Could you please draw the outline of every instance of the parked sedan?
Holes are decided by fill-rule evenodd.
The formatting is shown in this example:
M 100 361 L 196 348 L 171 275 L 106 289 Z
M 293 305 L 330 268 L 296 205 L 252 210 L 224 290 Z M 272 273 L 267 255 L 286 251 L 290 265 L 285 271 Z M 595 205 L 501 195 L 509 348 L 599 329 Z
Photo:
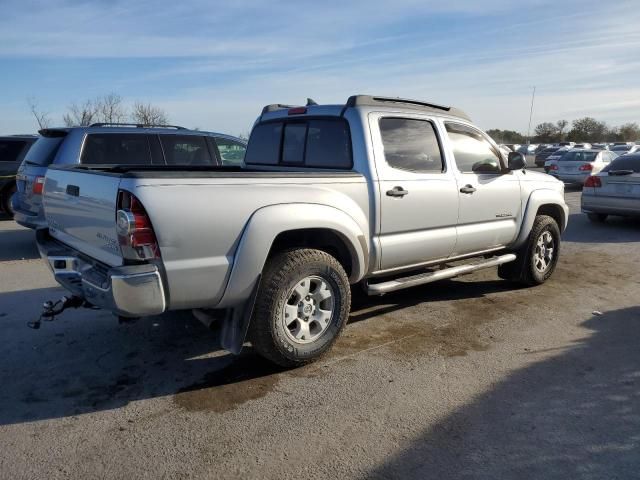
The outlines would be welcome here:
M 537 153 L 535 157 L 535 165 L 539 167 L 543 167 L 548 157 L 552 154 L 562 148 L 558 146 L 552 146 L 544 149 Z
M 587 214 L 589 219 L 595 222 L 604 222 L 608 215 L 635 216 L 640 216 L 640 151 L 639 153 L 623 155 L 615 159 L 598 174 L 589 177 L 586 182 L 582 191 L 581 206 L 583 212 Z
M 634 153 L 640 150 L 640 145 L 628 144 L 618 144 L 611 147 L 610 148 L 611 151 L 616 152 L 620 155 Z
M 559 159 L 557 163 L 557 170 L 550 170 L 550 174 L 565 182 L 569 183 L 584 184 L 587 179 L 592 175 L 599 172 L 618 156 L 615 152 L 592 150 L 571 150 Z
M 544 169 L 546 173 L 548 173 L 553 170 L 557 170 L 557 161 L 565 155 L 572 148 L 568 147 L 562 147 L 548 157 L 544 164 Z

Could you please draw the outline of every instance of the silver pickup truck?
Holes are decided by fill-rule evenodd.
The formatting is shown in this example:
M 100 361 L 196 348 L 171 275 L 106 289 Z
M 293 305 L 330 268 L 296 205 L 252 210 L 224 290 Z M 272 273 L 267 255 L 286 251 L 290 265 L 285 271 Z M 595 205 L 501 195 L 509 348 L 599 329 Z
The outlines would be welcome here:
M 39 250 L 60 283 L 85 303 L 107 309 L 124 318 L 161 314 L 170 310 L 191 309 L 200 317 L 218 317 L 223 347 L 237 354 L 247 339 L 260 354 L 281 365 L 296 366 L 314 360 L 330 348 L 348 320 L 352 286 L 358 285 L 374 296 L 495 266 L 501 278 L 530 285 L 540 284 L 550 277 L 558 260 L 561 232 L 566 228 L 568 215 L 563 184 L 549 175 L 525 170 L 523 156 L 513 151 L 506 160 L 495 143 L 458 109 L 413 100 L 357 95 L 342 105 L 266 106 L 253 127 L 243 167 L 210 166 L 206 167 L 99 165 L 48 168 L 43 197 L 47 228 L 37 231 Z

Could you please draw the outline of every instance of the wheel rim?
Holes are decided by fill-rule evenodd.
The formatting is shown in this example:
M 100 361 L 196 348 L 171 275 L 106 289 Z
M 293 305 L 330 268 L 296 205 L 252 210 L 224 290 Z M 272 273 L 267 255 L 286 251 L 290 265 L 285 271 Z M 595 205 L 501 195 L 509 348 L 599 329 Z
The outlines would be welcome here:
M 542 273 L 545 273 L 553 263 L 555 250 L 555 241 L 552 234 L 547 230 L 541 233 L 537 240 L 533 259 L 536 270 Z
M 333 320 L 335 307 L 335 297 L 333 288 L 326 280 L 318 276 L 307 276 L 295 283 L 289 290 L 286 302 L 280 316 L 285 332 L 291 341 L 303 344 L 315 341 L 325 332 Z

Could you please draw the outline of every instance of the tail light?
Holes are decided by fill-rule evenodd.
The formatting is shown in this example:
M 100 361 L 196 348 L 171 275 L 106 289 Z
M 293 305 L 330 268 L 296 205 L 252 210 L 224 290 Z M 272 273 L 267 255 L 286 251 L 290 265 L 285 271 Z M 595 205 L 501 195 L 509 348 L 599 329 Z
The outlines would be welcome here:
M 585 163 L 579 167 L 579 171 L 591 171 L 593 170 L 593 166 L 589 163 Z
M 124 258 L 135 260 L 147 260 L 160 258 L 160 251 L 154 231 L 150 220 L 141 202 L 131 193 L 120 189 L 118 196 L 116 219 L 116 226 L 120 247 Z
M 34 180 L 33 186 L 32 189 L 32 193 L 36 195 L 40 195 L 42 194 L 45 180 L 45 176 L 37 176 Z
M 554 171 L 558 170 L 558 166 L 554 164 L 553 164 L 549 166 L 549 170 L 553 170 Z
M 589 176 L 586 181 L 584 185 L 586 187 L 600 188 L 602 185 L 600 178 L 601 177 L 595 176 Z

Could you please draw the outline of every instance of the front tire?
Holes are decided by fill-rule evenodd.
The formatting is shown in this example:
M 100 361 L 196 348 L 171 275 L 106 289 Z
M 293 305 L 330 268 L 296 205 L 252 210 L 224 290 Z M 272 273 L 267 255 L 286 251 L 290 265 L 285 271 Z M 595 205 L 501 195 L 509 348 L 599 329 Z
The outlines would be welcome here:
M 12 218 L 13 218 L 15 212 L 11 206 L 11 198 L 13 194 L 17 191 L 16 185 L 14 184 L 9 187 L 2 192 L 0 199 L 2 210 Z
M 559 257 L 561 240 L 559 226 L 552 217 L 545 215 L 537 215 L 527 241 L 523 247 L 518 251 L 516 260 L 499 266 L 498 274 L 501 278 L 530 286 L 539 285 L 543 283 L 553 274 Z
M 329 350 L 346 324 L 350 310 L 351 294 L 348 278 L 341 264 L 331 255 L 323 251 L 312 249 L 295 249 L 281 252 L 269 260 L 264 270 L 249 332 L 249 338 L 258 353 L 276 364 L 286 367 L 300 366 L 316 360 Z

